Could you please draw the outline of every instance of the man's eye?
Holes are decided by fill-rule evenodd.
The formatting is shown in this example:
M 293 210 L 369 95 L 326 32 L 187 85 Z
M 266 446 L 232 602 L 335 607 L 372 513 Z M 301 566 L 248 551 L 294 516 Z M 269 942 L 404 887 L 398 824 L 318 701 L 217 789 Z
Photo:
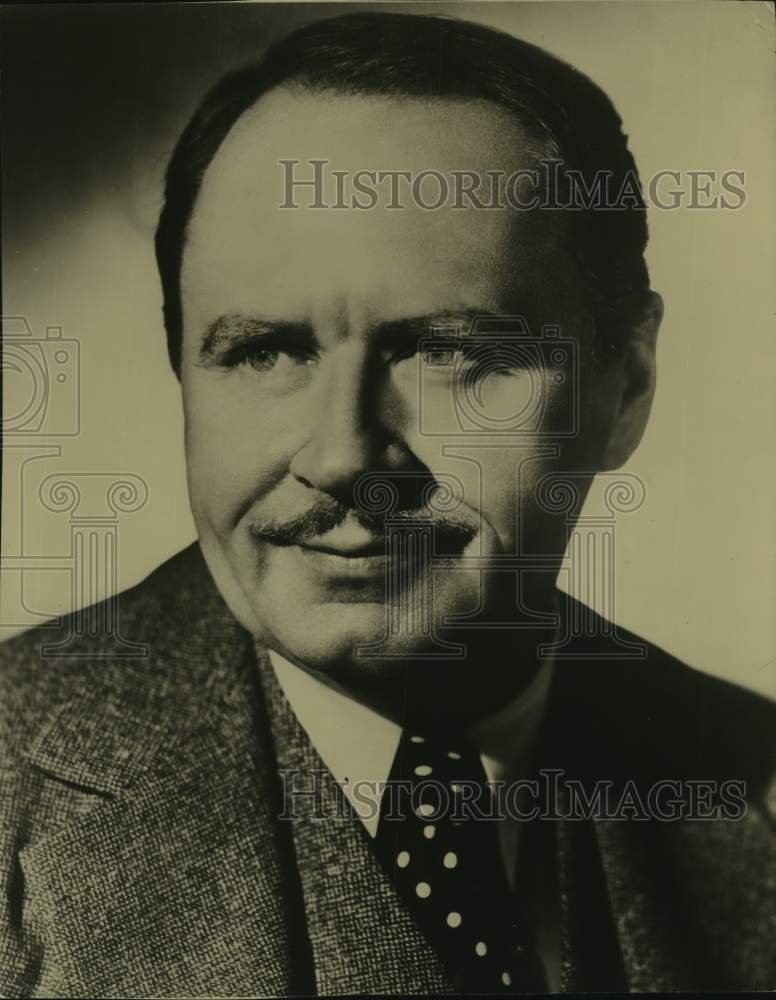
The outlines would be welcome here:
M 500 373 L 508 374 L 523 366 L 524 362 L 522 358 L 516 356 L 514 351 L 506 350 L 498 342 L 492 343 L 474 342 L 470 344 L 459 343 L 434 345 L 422 348 L 419 353 L 422 369 L 443 374 L 465 374 L 476 377 Z
M 456 342 L 443 342 L 431 346 L 413 345 L 399 353 L 393 358 L 396 363 L 407 360 L 418 360 L 423 367 L 443 368 L 450 367 L 465 360 L 466 348 Z
M 272 348 L 253 348 L 243 359 L 243 363 L 258 371 L 268 371 L 276 366 L 280 357 L 280 351 Z
M 241 350 L 237 356 L 228 359 L 227 367 L 248 367 L 259 373 L 267 373 L 274 371 L 280 374 L 313 364 L 315 359 L 302 351 L 287 350 L 277 347 L 254 345 L 248 348 Z
M 423 365 L 434 367 L 443 367 L 452 365 L 458 357 L 459 361 L 463 354 L 453 349 L 426 349 L 421 353 Z
M 517 368 L 524 367 L 524 358 L 518 355 L 510 345 L 505 346 L 497 340 L 467 340 L 463 338 L 439 338 L 429 343 L 414 343 L 393 355 L 393 363 L 413 361 L 413 371 L 419 365 L 421 371 L 432 375 L 451 377 L 464 375 L 468 378 L 477 378 L 499 373 L 510 374 Z

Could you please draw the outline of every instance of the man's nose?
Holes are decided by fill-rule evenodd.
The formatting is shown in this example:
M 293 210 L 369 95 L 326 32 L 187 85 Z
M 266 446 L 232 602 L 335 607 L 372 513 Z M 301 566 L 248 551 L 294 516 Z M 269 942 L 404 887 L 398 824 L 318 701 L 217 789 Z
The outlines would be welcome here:
M 326 361 L 320 374 L 313 409 L 309 416 L 310 437 L 292 459 L 289 470 L 303 484 L 330 494 L 347 504 L 353 504 L 353 486 L 363 473 L 380 468 L 384 461 L 390 435 L 380 419 L 380 379 L 373 359 L 368 358 L 364 344 L 341 344 Z

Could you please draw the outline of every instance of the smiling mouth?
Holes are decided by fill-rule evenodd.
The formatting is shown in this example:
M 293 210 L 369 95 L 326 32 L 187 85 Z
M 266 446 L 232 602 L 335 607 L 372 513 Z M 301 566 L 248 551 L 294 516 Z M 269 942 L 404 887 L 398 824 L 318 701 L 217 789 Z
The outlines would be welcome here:
M 293 538 L 282 532 L 254 531 L 254 538 L 294 554 L 314 577 L 328 586 L 351 583 L 379 582 L 383 585 L 391 579 L 398 585 L 404 585 L 412 578 L 429 571 L 432 558 L 438 556 L 450 558 L 460 556 L 477 531 L 457 523 L 407 518 L 397 531 L 378 532 L 353 519 L 348 519 L 323 533 Z
M 462 554 L 465 544 L 460 535 L 453 537 L 436 538 L 433 544 L 430 539 L 411 538 L 391 537 L 376 538 L 366 543 L 349 546 L 336 546 L 319 542 L 299 543 L 295 548 L 306 564 L 317 576 L 334 581 L 365 581 L 370 579 L 386 581 L 393 576 L 395 585 L 406 584 L 412 579 L 429 570 L 433 556 L 454 557 Z

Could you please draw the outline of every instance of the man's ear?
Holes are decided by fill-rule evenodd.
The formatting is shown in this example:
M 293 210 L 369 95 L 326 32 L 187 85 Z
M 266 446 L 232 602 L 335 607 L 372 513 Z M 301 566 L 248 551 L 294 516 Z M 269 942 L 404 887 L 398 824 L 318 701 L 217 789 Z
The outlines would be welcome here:
M 663 300 L 658 293 L 651 291 L 630 333 L 630 337 L 620 364 L 619 393 L 612 413 L 610 434 L 601 456 L 601 471 L 617 469 L 627 461 L 641 440 L 650 412 L 656 384 L 656 340 L 663 314 Z

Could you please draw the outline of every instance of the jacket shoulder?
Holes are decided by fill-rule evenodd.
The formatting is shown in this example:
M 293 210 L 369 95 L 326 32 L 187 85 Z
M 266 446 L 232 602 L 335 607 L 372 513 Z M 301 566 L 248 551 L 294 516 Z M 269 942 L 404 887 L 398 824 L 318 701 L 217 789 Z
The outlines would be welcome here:
M 588 654 L 579 659 L 559 659 L 557 693 L 565 716 L 594 718 L 600 730 L 608 734 L 609 753 L 615 744 L 628 749 L 627 760 L 637 759 L 665 776 L 675 772 L 699 778 L 745 778 L 755 790 L 765 786 L 776 777 L 776 702 L 741 686 L 691 667 L 660 647 L 627 630 L 617 627 L 615 640 L 629 655 L 612 655 L 612 624 L 584 608 L 589 621 L 597 623 L 598 639 L 587 644 Z M 569 599 L 569 607 L 579 615 L 580 603 Z
M 95 671 L 127 642 L 127 649 L 136 648 L 163 631 L 165 619 L 202 583 L 204 563 L 197 544 L 176 554 L 131 588 L 97 603 L 35 627 L 0 644 L 0 744 L 7 755 L 28 736 L 34 734 L 53 708 L 76 694 L 85 692 Z

